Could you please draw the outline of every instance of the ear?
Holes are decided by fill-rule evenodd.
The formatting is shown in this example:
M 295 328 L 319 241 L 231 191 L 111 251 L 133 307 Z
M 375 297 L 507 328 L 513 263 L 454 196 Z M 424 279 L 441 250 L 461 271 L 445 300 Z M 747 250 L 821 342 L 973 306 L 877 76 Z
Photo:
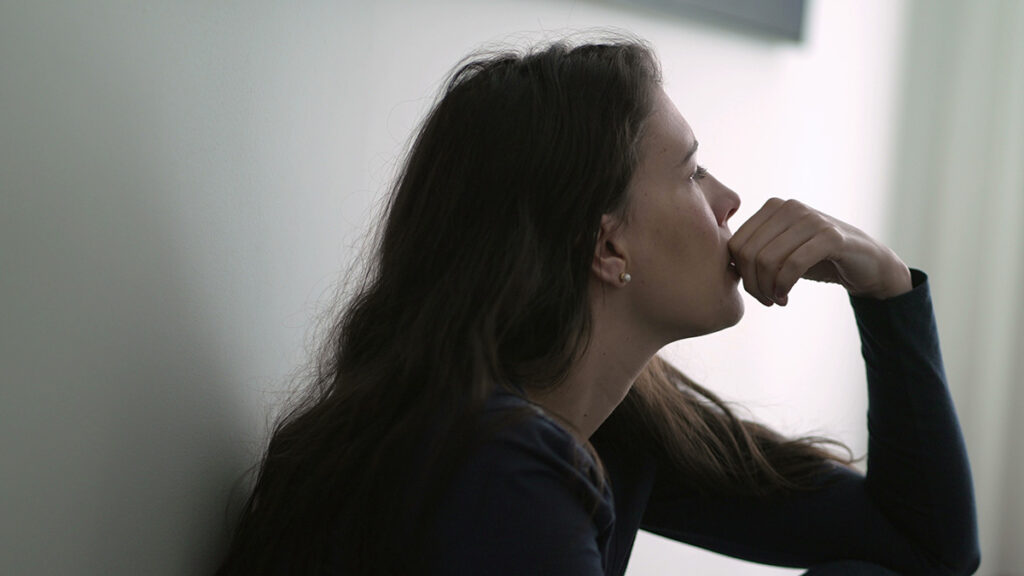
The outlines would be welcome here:
M 628 260 L 625 239 L 620 221 L 615 217 L 609 214 L 602 215 L 600 228 L 592 265 L 592 272 L 599 281 L 616 286 L 624 285 L 619 276 L 624 272 L 628 272 L 627 265 Z

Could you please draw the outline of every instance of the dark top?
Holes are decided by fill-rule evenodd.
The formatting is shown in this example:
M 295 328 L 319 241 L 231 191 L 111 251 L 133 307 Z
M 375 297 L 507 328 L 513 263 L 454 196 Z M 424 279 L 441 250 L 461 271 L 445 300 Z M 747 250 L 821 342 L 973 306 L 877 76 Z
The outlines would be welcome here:
M 580 444 L 563 428 L 534 406 L 535 415 L 507 428 L 473 454 L 442 501 L 436 525 L 440 574 L 520 575 L 524 574 L 623 575 L 638 529 L 755 562 L 794 567 L 808 567 L 846 559 L 871 563 L 851 562 L 836 570 L 816 569 L 813 574 L 891 573 L 884 570 L 859 572 L 855 566 L 883 566 L 902 574 L 972 574 L 980 560 L 972 483 L 966 451 L 946 381 L 926 274 L 912 269 L 913 291 L 884 301 L 851 297 L 865 359 L 869 399 L 868 419 L 869 443 L 867 476 L 837 465 L 822 477 L 820 490 L 756 498 L 698 496 L 660 456 L 656 447 L 621 446 L 597 432 L 591 440 L 604 464 L 611 484 L 602 491 L 592 477 L 573 463 L 594 464 Z M 493 415 L 512 406 L 532 406 L 519 396 L 500 392 L 490 400 L 486 414 Z

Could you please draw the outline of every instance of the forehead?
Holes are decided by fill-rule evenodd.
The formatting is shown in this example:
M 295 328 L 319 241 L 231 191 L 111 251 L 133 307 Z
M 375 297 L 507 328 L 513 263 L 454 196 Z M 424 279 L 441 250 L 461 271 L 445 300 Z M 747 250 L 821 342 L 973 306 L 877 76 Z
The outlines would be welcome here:
M 656 93 L 653 109 L 647 123 L 641 145 L 642 153 L 646 160 L 662 160 L 680 162 L 694 144 L 695 136 L 691 128 L 663 89 Z

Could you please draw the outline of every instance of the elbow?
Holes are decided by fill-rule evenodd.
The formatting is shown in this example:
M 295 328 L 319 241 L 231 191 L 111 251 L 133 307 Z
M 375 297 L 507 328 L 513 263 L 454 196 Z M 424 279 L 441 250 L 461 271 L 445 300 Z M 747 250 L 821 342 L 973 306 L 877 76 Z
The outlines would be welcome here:
M 958 553 L 956 557 L 948 559 L 943 563 L 941 573 L 951 576 L 969 576 L 973 574 L 978 570 L 981 560 L 981 555 L 980 548 L 976 539 L 971 547 L 967 547 Z
M 937 558 L 944 569 L 943 573 L 953 576 L 968 576 L 973 574 L 979 569 L 981 561 L 981 551 L 979 533 L 975 512 L 972 506 L 969 514 L 964 515 L 968 521 L 947 524 L 953 530 L 946 533 L 944 553 Z
M 975 527 L 972 533 L 973 538 L 970 538 L 970 543 L 961 553 L 959 559 L 959 566 L 960 570 L 955 573 L 966 576 L 974 574 L 979 568 L 981 561 L 981 555 L 980 542 L 977 528 L 975 523 Z
M 956 574 L 966 576 L 972 575 L 978 570 L 981 560 L 981 555 L 979 547 L 975 547 L 970 555 L 965 556 L 964 560 Z
M 974 574 L 978 569 L 980 565 L 981 559 L 980 551 L 978 551 L 973 557 L 971 561 L 969 569 L 964 574 Z

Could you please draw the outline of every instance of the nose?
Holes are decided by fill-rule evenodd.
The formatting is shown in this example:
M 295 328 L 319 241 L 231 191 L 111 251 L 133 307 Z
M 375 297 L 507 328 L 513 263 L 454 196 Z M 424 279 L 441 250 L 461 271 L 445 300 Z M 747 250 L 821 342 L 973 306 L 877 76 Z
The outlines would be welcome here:
M 712 201 L 712 208 L 718 222 L 719 226 L 726 226 L 728 221 L 737 210 L 741 204 L 741 200 L 737 193 L 716 179 L 715 183 Z

